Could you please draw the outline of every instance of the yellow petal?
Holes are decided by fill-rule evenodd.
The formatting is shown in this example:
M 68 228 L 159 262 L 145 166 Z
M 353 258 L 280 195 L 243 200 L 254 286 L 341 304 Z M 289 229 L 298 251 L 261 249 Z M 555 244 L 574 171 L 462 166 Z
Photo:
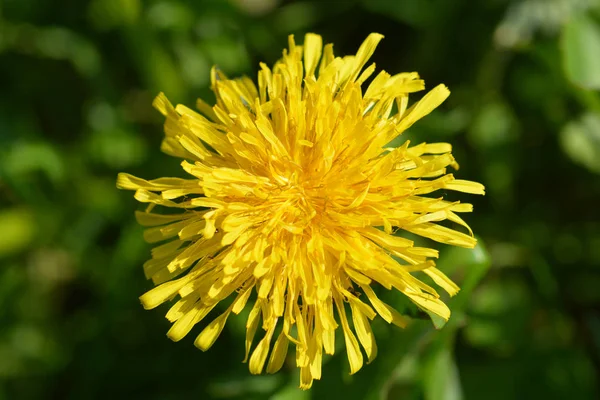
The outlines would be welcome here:
M 397 127 L 397 132 L 403 132 L 411 126 L 417 121 L 430 113 L 442 103 L 450 94 L 450 92 L 446 86 L 442 84 L 440 84 L 430 91 L 416 104 L 407 111 L 400 122 Z
M 368 319 L 361 311 L 357 306 L 351 303 L 353 321 L 356 332 L 359 339 L 367 355 L 369 364 L 376 356 L 377 354 L 377 347 L 375 339 Z
M 484 195 L 485 193 L 485 186 L 479 183 L 466 180 L 453 180 L 445 185 L 445 189 L 454 190 L 466 193 Z
M 300 388 L 304 390 L 310 389 L 312 385 L 313 379 L 309 366 L 304 367 L 300 368 Z
M 189 180 L 177 178 L 161 178 L 153 180 L 145 180 L 126 173 L 119 173 L 117 179 L 116 188 L 132 190 L 144 189 L 152 191 L 160 191 L 184 187 L 195 189 L 201 189 L 198 180 Z
M 395 309 L 382 301 L 378 298 L 374 292 L 369 286 L 365 285 L 361 285 L 361 287 L 367 296 L 369 300 L 377 312 L 386 322 L 391 323 L 398 326 L 402 328 L 406 327 L 408 323 L 408 319 L 399 314 Z
M 280 370 L 286 358 L 287 352 L 288 352 L 289 340 L 284 332 L 282 331 L 279 336 L 274 345 L 273 350 L 270 357 L 266 372 L 271 374 L 276 372 Z
M 437 315 L 447 320 L 449 319 L 450 315 L 450 311 L 446 304 L 442 301 L 434 296 L 423 293 L 415 293 L 405 292 L 406 295 L 416 304 L 420 307 Z
M 168 282 L 154 288 L 146 293 L 139 298 L 145 310 L 152 309 L 158 306 L 176 295 L 179 289 L 187 283 L 187 279 L 182 279 L 180 280 Z
M 165 240 L 177 236 L 179 232 L 183 229 L 188 225 L 188 220 L 176 222 L 165 226 L 154 227 L 146 229 L 143 231 L 144 240 L 149 243 L 153 243 Z
M 304 59 L 305 75 L 310 76 L 314 75 L 314 72 L 321 56 L 322 48 L 322 40 L 321 36 L 315 34 L 309 33 L 305 35 L 305 39 L 303 47 L 304 49 Z
M 186 214 L 164 215 L 146 212 L 136 211 L 135 216 L 138 223 L 143 226 L 153 226 L 162 225 L 173 222 L 179 221 L 183 219 L 191 216 L 191 214 Z
M 252 289 L 254 285 L 247 285 L 249 286 L 240 293 L 232 304 L 232 312 L 237 315 L 238 314 L 243 310 L 252 292 Z
M 444 289 L 449 295 L 453 296 L 457 294 L 460 288 L 442 272 L 436 268 L 432 267 L 424 270 L 424 272 L 434 280 L 434 282 Z
M 361 45 L 356 55 L 354 62 L 353 69 L 351 72 L 349 81 L 354 81 L 366 63 L 371 57 L 375 50 L 379 42 L 383 39 L 383 35 L 376 33 L 371 33 L 367 38 Z
M 336 298 L 335 301 L 336 306 L 342 327 L 346 345 L 347 354 L 349 362 L 351 375 L 357 372 L 363 366 L 363 357 L 356 338 L 350 328 L 347 320 L 343 302 Z
M 170 308 L 165 317 L 171 322 L 175 322 L 193 308 L 199 298 L 199 294 L 193 294 L 180 300 L 174 305 Z
M 250 359 L 249 364 L 249 369 L 252 374 L 261 374 L 269 351 L 271 339 L 275 328 L 275 323 L 273 325 L 267 332 L 263 338 L 259 343 L 255 349 Z
M 470 236 L 440 225 L 429 223 L 425 223 L 413 226 L 407 226 L 403 229 L 416 234 L 442 243 L 469 248 L 473 248 L 477 245 L 477 240 Z
M 189 333 L 193 326 L 200 322 L 214 307 L 216 304 L 210 306 L 206 306 L 202 304 L 197 304 L 193 309 L 189 311 L 175 322 L 166 334 L 172 340 L 176 342 L 180 340 Z
M 252 309 L 249 314 L 246 326 L 245 351 L 245 356 L 243 362 L 247 362 L 250 350 L 252 345 L 253 339 L 257 329 L 260 319 L 260 306 L 261 302 L 257 301 Z
M 214 320 L 199 334 L 194 343 L 194 345 L 203 351 L 208 350 L 214 343 L 222 331 L 225 325 L 227 319 L 232 309 L 228 309 L 227 311 L 222 314 Z

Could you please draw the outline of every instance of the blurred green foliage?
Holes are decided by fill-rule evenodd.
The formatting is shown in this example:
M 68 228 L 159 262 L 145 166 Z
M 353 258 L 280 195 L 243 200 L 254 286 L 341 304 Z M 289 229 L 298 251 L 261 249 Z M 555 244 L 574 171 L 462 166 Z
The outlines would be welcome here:
M 0 399 L 91 398 L 310 399 L 335 398 L 364 399 L 591 399 L 599 397 L 600 355 L 600 2 L 592 0 L 350 0 L 346 1 L 216 0 L 93 0 L 89 1 L 1 0 L 0 11 Z M 242 361 L 244 319 L 233 319 L 209 353 L 194 350 L 191 337 L 174 344 L 164 336 L 169 326 L 161 311 L 143 312 L 136 298 L 152 286 L 142 278 L 141 265 L 150 253 L 134 220 L 132 194 L 115 191 L 116 172 L 125 171 L 147 178 L 182 175 L 177 161 L 159 153 L 162 119 L 151 107 L 152 97 L 163 90 L 173 101 L 192 105 L 197 97 L 212 99 L 207 87 L 210 67 L 216 63 L 227 75 L 256 74 L 259 60 L 273 64 L 293 32 L 299 39 L 308 31 L 320 32 L 339 54 L 353 53 L 367 34 L 375 30 L 387 36 L 374 57 L 379 67 L 391 72 L 419 71 L 430 87 L 444 81 L 454 93 L 440 109 L 407 132 L 401 140 L 450 141 L 461 167 L 459 177 L 484 182 L 488 192 L 486 198 L 462 198 L 475 203 L 475 212 L 467 217 L 482 243 L 473 251 L 443 248 L 440 264 L 464 289 L 450 302 L 454 317 L 437 331 L 399 296 L 386 299 L 417 318 L 405 331 L 376 320 L 374 329 L 379 348 L 379 358 L 351 377 L 343 351 L 325 360 L 323 379 L 309 392 L 300 392 L 292 363 L 275 376 L 250 376 Z

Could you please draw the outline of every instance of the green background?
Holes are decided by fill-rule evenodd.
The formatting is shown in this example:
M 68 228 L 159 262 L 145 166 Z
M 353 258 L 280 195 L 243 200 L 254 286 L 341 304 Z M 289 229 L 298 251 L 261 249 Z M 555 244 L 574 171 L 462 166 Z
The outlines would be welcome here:
M 262 0 L 213 1 L 69 0 L 0 0 L 0 399 L 55 399 L 135 398 L 156 399 L 427 399 L 598 399 L 600 362 L 600 8 L 599 1 L 568 0 L 377 0 L 326 2 Z M 301 43 L 304 32 L 316 32 L 335 45 L 336 54 L 353 54 L 367 34 L 376 30 L 386 36 L 372 59 L 388 72 L 419 71 L 430 89 L 441 82 L 449 86 L 453 95 L 436 111 L 402 136 L 418 142 L 449 141 L 462 168 L 456 176 L 485 183 L 487 196 L 456 195 L 452 198 L 475 203 L 475 213 L 465 216 L 481 240 L 476 251 L 442 248 L 440 266 L 464 288 L 450 303 L 454 317 L 437 331 L 400 297 L 387 298 L 417 320 L 405 331 L 378 321 L 374 325 L 380 356 L 351 377 L 343 349 L 325 361 L 323 378 L 308 392 L 300 392 L 293 358 L 278 375 L 251 376 L 243 363 L 244 319 L 232 318 L 215 346 L 206 354 L 192 347 L 197 328 L 179 344 L 167 339 L 166 307 L 149 312 L 143 311 L 137 298 L 152 286 L 143 277 L 141 266 L 150 253 L 132 214 L 139 206 L 130 193 L 115 190 L 116 173 L 124 171 L 146 178 L 182 175 L 178 161 L 159 152 L 163 118 L 150 106 L 154 95 L 163 90 L 173 102 L 194 105 L 194 98 L 214 99 L 207 88 L 210 68 L 215 63 L 227 74 L 256 76 L 259 60 L 273 65 L 293 32 Z

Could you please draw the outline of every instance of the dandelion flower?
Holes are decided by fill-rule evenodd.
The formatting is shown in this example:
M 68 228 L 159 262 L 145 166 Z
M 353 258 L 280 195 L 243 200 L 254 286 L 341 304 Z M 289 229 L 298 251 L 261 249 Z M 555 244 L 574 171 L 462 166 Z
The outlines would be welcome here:
M 162 243 L 152 250 L 152 258 L 144 264 L 144 273 L 157 286 L 139 298 L 147 310 L 177 298 L 165 316 L 172 324 L 167 336 L 177 342 L 211 314 L 194 343 L 203 352 L 213 345 L 231 315 L 250 307 L 246 325 L 245 358 L 252 374 L 276 372 L 282 367 L 291 344 L 295 351 L 295 363 L 300 370 L 300 387 L 309 389 L 314 379 L 320 379 L 323 353 L 334 354 L 336 330 L 341 327 L 352 374 L 376 357 L 377 347 L 369 321 L 378 316 L 402 328 L 408 320 L 376 296 L 375 286 L 400 291 L 424 311 L 447 320 L 451 313 L 434 288 L 418 279 L 414 273 L 423 272 L 437 285 L 453 296 L 460 288 L 435 267 L 436 249 L 418 247 L 398 234 L 404 231 L 447 244 L 471 248 L 477 243 L 469 227 L 458 214 L 472 211 L 472 205 L 430 196 L 439 189 L 484 195 L 482 184 L 456 179 L 445 170 L 457 166 L 448 143 L 390 146 L 390 142 L 443 102 L 450 91 L 440 84 L 408 108 L 408 94 L 425 89 L 416 72 L 391 75 L 382 70 L 366 86 L 365 82 L 376 72 L 374 63 L 364 68 L 383 35 L 370 34 L 354 56 L 335 57 L 331 43 L 323 46 L 321 36 L 307 33 L 302 47 L 289 36 L 289 48 L 271 70 L 261 62 L 257 86 L 248 78 L 229 79 L 215 67 L 210 76 L 217 103 L 213 107 L 198 99 L 197 112 L 183 105 L 174 106 L 160 93 L 153 104 L 166 118 L 162 151 L 185 160 L 180 164 L 191 179 L 169 178 L 146 180 L 122 173 L 118 177 L 117 187 L 136 191 L 135 198 L 149 207 L 136 215 L 148 243 Z M 180 213 L 153 213 L 155 206 L 179 209 Z M 445 219 L 462 226 L 464 233 L 440 224 Z M 255 345 L 255 335 L 259 326 L 265 332 Z

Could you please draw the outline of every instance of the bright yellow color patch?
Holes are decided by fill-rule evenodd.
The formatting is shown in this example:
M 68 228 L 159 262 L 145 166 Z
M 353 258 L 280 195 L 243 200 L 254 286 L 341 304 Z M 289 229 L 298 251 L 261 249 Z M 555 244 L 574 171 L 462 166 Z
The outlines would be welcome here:
M 182 105 L 173 106 L 162 93 L 153 104 L 166 118 L 163 151 L 186 160 L 181 165 L 192 179 L 164 178 L 148 181 L 125 174 L 118 176 L 117 187 L 134 190 L 136 200 L 149 204 L 147 211 L 137 213 L 138 222 L 147 227 L 144 236 L 150 242 L 161 242 L 144 265 L 145 275 L 159 286 L 140 297 L 147 310 L 177 297 L 166 317 L 174 324 L 168 335 L 177 342 L 212 312 L 218 302 L 231 298 L 231 305 L 205 325 L 194 344 L 205 351 L 216 341 L 231 313 L 239 314 L 250 300 L 254 305 L 247 321 L 246 356 L 251 373 L 274 373 L 283 366 L 290 343 L 295 349 L 295 363 L 301 370 L 301 388 L 309 388 L 313 380 L 321 378 L 321 356 L 334 353 L 335 330 L 341 325 L 352 374 L 360 369 L 366 359 L 369 363 L 378 352 L 369 321 L 378 316 L 403 328 L 408 320 L 378 298 L 372 287 L 379 286 L 400 291 L 421 308 L 448 320 L 450 312 L 435 290 L 412 275 L 421 270 L 452 296 L 460 289 L 434 265 L 437 250 L 415 247 L 412 241 L 393 235 L 402 230 L 448 244 L 473 248 L 476 243 L 468 226 L 456 213 L 472 211 L 472 205 L 425 196 L 441 189 L 484 195 L 483 185 L 455 178 L 445 170 L 457 165 L 446 142 L 389 148 L 388 143 L 442 103 L 450 93 L 444 85 L 437 86 L 409 108 L 407 95 L 425 88 L 417 73 L 390 75 L 382 70 L 368 86 L 363 83 L 375 72 L 375 66 L 364 67 L 383 36 L 372 33 L 354 56 L 334 57 L 331 44 L 323 47 L 320 35 L 307 34 L 304 49 L 290 35 L 289 48 L 271 70 L 262 63 L 257 86 L 248 78 L 229 79 L 216 68 L 212 70 L 212 88 L 218 100 L 213 108 L 199 100 L 200 114 Z M 155 205 L 182 209 L 182 213 L 165 215 L 151 213 Z M 438 224 L 445 219 L 466 227 L 467 234 Z M 254 335 L 260 326 L 265 334 L 255 342 Z

